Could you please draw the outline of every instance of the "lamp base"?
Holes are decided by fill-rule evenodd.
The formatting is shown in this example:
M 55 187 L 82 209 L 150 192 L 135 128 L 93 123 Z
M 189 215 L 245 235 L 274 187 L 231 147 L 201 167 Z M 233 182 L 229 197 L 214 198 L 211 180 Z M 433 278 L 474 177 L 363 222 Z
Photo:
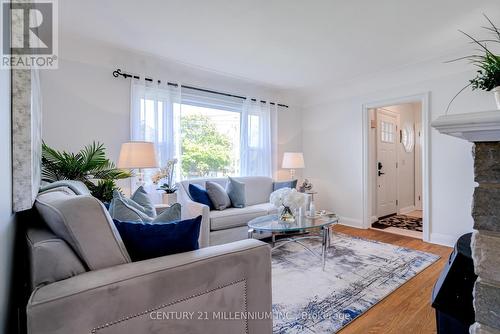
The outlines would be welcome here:
M 143 186 L 145 185 L 144 178 L 144 174 L 143 169 L 138 169 L 136 174 L 135 177 L 136 178 L 135 187 L 136 188 L 132 189 L 132 193 L 134 191 L 141 186 Z

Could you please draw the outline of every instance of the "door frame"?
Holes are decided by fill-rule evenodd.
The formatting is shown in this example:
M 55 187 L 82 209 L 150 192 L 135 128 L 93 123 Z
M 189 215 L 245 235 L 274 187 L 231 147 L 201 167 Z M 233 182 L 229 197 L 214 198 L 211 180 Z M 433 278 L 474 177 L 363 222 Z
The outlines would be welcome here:
M 428 242 L 430 238 L 431 221 L 430 220 L 431 215 L 430 196 L 430 153 L 429 149 L 430 145 L 430 108 L 429 104 L 430 98 L 430 92 L 425 92 L 417 94 L 396 98 L 368 102 L 362 104 L 362 152 L 362 163 L 363 217 L 363 228 L 370 228 L 372 223 L 370 214 L 373 200 L 374 200 L 370 194 L 370 184 L 374 181 L 370 175 L 369 160 L 369 145 L 370 135 L 369 137 L 370 126 L 369 109 L 381 108 L 393 105 L 416 102 L 421 102 L 421 108 L 422 145 L 421 149 L 422 157 L 421 161 L 422 169 L 422 193 L 423 199 L 422 203 L 423 215 L 423 240 Z

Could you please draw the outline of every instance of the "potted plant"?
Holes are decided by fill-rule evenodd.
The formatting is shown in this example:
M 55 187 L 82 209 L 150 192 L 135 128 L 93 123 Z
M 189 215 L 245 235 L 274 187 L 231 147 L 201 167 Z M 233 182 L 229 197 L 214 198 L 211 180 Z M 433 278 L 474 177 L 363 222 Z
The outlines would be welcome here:
M 472 41 L 472 43 L 478 47 L 478 53 L 453 60 L 451 62 L 466 59 L 472 64 L 478 68 L 476 76 L 470 80 L 468 85 L 463 88 L 452 100 L 450 103 L 465 89 L 471 85 L 473 90 L 477 89 L 494 92 L 497 108 L 500 109 L 500 54 L 495 54 L 490 47 L 488 47 L 487 43 L 495 43 L 500 44 L 500 31 L 490 19 L 485 15 L 484 15 L 490 26 L 482 27 L 486 30 L 493 36 L 487 39 L 477 39 L 464 31 L 460 31 Z
M 127 178 L 131 176 L 130 172 L 115 168 L 115 166 L 105 155 L 105 149 L 103 144 L 94 142 L 76 153 L 69 153 L 65 151 L 58 151 L 50 147 L 44 141 L 42 144 L 42 181 L 49 182 L 54 182 L 60 180 L 75 180 L 83 182 L 89 189 L 93 196 L 105 203 L 109 203 L 112 198 L 114 189 L 120 189 L 115 185 L 115 180 Z
M 176 163 L 178 162 L 177 159 L 170 159 L 165 167 L 163 167 L 152 176 L 152 180 L 154 184 L 159 184 L 162 179 L 166 180 L 159 186 L 158 190 L 163 191 L 162 197 L 162 201 L 164 204 L 171 205 L 177 202 L 176 186 L 173 180 L 173 175 Z

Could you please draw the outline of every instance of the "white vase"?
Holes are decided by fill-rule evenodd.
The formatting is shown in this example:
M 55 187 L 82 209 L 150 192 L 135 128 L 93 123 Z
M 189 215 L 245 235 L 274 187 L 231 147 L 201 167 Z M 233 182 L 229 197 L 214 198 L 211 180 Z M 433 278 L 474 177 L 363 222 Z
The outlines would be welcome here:
M 170 206 L 176 203 L 177 203 L 177 194 L 175 193 L 165 193 L 165 191 L 162 195 L 162 200 L 163 204 L 169 205 Z
M 499 109 L 500 111 L 500 86 L 495 87 L 492 91 L 494 92 L 495 99 L 496 101 L 497 109 Z

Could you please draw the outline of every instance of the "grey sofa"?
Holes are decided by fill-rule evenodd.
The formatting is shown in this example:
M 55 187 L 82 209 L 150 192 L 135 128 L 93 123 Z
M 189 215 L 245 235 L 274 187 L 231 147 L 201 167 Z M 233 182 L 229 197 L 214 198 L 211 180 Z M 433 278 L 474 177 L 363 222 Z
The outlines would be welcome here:
M 202 247 L 217 245 L 244 239 L 248 238 L 248 231 L 247 224 L 251 219 L 262 216 L 277 213 L 277 208 L 269 202 L 269 197 L 273 190 L 273 179 L 268 177 L 256 176 L 251 176 L 247 177 L 234 177 L 235 180 L 245 183 L 245 188 L 246 206 L 243 208 L 229 208 L 221 211 L 217 210 L 210 211 L 208 206 L 193 201 L 189 194 L 189 184 L 197 184 L 205 187 L 206 181 L 212 181 L 221 185 L 225 188 L 229 178 L 204 178 L 181 181 L 178 185 L 178 201 L 182 205 L 184 218 L 191 218 L 202 215 L 202 225 L 200 235 L 200 243 Z M 268 236 L 264 234 L 260 237 Z
M 32 293 L 27 305 L 27 332 L 33 334 L 80 334 L 99 333 L 108 334 L 129 333 L 134 334 L 153 333 L 272 333 L 272 319 L 256 320 L 222 320 L 231 314 L 243 314 L 249 312 L 256 314 L 271 314 L 271 263 L 269 246 L 257 240 L 248 240 L 132 263 L 106 209 L 97 199 L 87 195 L 78 195 L 68 187 L 59 187 L 40 194 L 35 203 L 35 210 L 41 217 L 27 229 L 26 236 L 28 247 Z

